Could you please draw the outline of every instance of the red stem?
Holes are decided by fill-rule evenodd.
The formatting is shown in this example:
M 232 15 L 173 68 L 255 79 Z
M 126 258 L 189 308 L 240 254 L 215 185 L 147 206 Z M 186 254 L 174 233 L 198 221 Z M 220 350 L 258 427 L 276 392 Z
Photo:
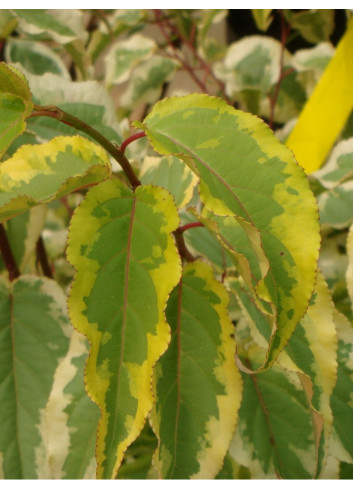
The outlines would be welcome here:
M 223 82 L 221 81 L 214 75 L 210 66 L 199 54 L 195 48 L 194 43 L 195 34 L 196 30 L 196 25 L 194 24 L 194 28 L 191 33 L 191 38 L 189 39 L 184 36 L 183 35 L 176 26 L 171 23 L 168 18 L 163 18 L 165 24 L 183 44 L 187 45 L 193 54 L 194 57 L 205 71 L 205 82 L 209 75 L 217 83 L 224 99 L 230 104 L 232 104 L 232 102 L 228 97 L 225 92 L 225 87 Z M 161 11 L 155 8 L 155 13 L 159 21 L 158 25 L 162 28 L 161 15 Z M 208 93 L 205 83 L 198 79 L 197 83 L 201 86 L 204 91 Z M 195 80 L 195 76 L 193 76 L 193 68 L 189 66 L 191 69 L 191 75 Z M 184 63 L 183 62 L 183 66 L 187 69 Z M 167 40 L 170 39 L 169 35 Z M 173 46 L 173 47 L 175 51 L 175 47 Z
M 11 282 L 20 276 L 20 272 L 15 258 L 13 254 L 7 234 L 4 227 L 3 223 L 0 223 L 0 250 L 2 255 L 3 261 L 8 272 L 9 278 Z
M 280 75 L 273 94 L 270 100 L 270 110 L 269 125 L 271 129 L 273 128 L 275 108 L 279 93 L 282 80 L 293 70 L 286 70 L 286 72 L 283 71 L 284 58 L 284 54 L 286 42 L 288 35 L 290 31 L 290 25 L 286 28 L 283 12 L 282 10 L 279 10 L 281 22 L 281 44 L 280 67 Z
M 203 227 L 204 225 L 202 223 L 198 222 L 190 222 L 192 223 L 185 224 L 185 225 L 178 228 L 178 231 L 182 233 L 187 230 L 192 228 Z
M 134 141 L 141 138 L 145 137 L 146 135 L 144 131 L 137 133 L 129 137 L 124 141 L 123 142 L 120 147 L 120 151 L 124 154 L 127 146 Z

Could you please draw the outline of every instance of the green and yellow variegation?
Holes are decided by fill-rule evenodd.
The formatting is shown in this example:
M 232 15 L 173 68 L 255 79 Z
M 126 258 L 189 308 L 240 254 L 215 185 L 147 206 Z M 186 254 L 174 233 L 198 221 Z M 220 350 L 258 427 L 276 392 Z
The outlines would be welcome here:
M 26 145 L 17 150 L 15 154 L 1 165 L 0 170 L 0 222 L 8 219 L 29 209 L 35 205 L 46 203 L 59 198 L 79 188 L 95 184 L 107 178 L 111 172 L 111 166 L 108 156 L 102 148 L 94 143 L 80 136 L 66 137 L 58 137 L 41 145 Z
M 90 354 L 86 369 L 85 381 L 88 394 L 99 405 L 101 412 L 97 443 L 97 478 L 114 478 L 127 448 L 138 436 L 152 407 L 151 377 L 154 364 L 166 349 L 170 340 L 170 332 L 164 312 L 169 294 L 180 278 L 180 259 L 170 233 L 178 227 L 179 219 L 172 196 L 165 189 L 148 185 L 138 187 L 134 192 L 117 180 L 109 180 L 90 190 L 86 198 L 76 211 L 71 223 L 69 236 L 68 259 L 77 271 L 68 302 L 70 317 L 75 328 L 87 336 L 91 344 Z
M 234 109 L 218 98 L 197 94 L 166 99 L 157 104 L 139 127 L 143 127 L 155 150 L 163 154 L 174 154 L 185 161 L 200 179 L 200 197 L 207 210 L 212 214 L 233 218 L 258 232 L 261 240 L 262 249 L 269 262 L 269 270 L 264 280 L 258 287 L 258 296 L 269 304 L 268 309 L 274 308 L 269 341 L 268 354 L 262 369 L 271 365 L 285 345 L 299 320 L 305 312 L 314 287 L 320 238 L 317 206 L 304 172 L 295 161 L 291 152 L 276 139 L 268 127 L 256 117 Z

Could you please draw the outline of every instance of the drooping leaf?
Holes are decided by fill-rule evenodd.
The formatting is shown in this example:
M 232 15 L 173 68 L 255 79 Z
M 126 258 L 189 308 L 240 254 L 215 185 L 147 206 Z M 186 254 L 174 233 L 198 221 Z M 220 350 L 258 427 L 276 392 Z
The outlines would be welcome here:
M 8 479 L 23 479 L 49 478 L 50 474 L 47 461 L 47 428 L 44 419 L 46 406 L 53 382 L 54 373 L 59 362 L 68 349 L 70 326 L 66 311 L 66 299 L 59 285 L 49 279 L 32 276 L 23 276 L 9 285 L 3 278 L 0 283 L 1 331 L 1 346 L 0 389 L 1 393 L 0 416 L 2 429 L 0 431 L 0 448 L 3 476 Z
M 105 80 L 108 85 L 125 83 L 130 78 L 133 68 L 138 65 L 144 60 L 148 59 L 157 49 L 156 43 L 150 38 L 139 34 L 136 34 L 125 40 L 116 42 L 111 48 L 105 58 L 105 63 L 106 67 L 105 74 Z
M 10 158 L 3 163 L 0 168 L 0 221 L 5 220 L 27 210 L 35 205 L 48 202 L 61 197 L 80 187 L 96 183 L 107 178 L 110 174 L 111 170 L 109 159 L 104 150 L 99 146 L 80 136 L 66 137 L 59 136 L 51 141 L 40 145 L 27 145 L 22 147 Z
M 28 71 L 36 75 L 42 75 L 47 72 L 50 72 L 61 76 L 66 79 L 70 79 L 69 73 L 62 59 L 51 49 L 42 43 L 12 38 L 7 41 L 5 49 L 5 55 L 7 60 L 12 63 L 18 63 L 24 67 Z
M 310 174 L 321 166 L 345 124 L 353 108 L 353 93 L 351 89 L 353 78 L 353 59 L 351 55 L 351 48 L 353 41 L 353 19 L 349 20 L 346 32 L 338 45 L 335 53 L 310 98 L 302 111 L 297 123 L 286 142 L 287 146 L 292 149 L 299 164 Z
M 238 428 L 229 450 L 230 455 L 239 463 L 249 468 L 252 479 L 310 479 L 315 476 L 316 462 L 316 455 L 313 420 L 305 392 L 296 374 L 276 366 L 272 366 L 268 371 L 253 375 L 242 374 L 244 385 L 243 399 L 239 412 Z M 249 350 L 243 361 L 251 370 L 255 370 L 264 351 L 254 345 Z
M 141 169 L 140 178 L 143 184 L 150 184 L 159 185 L 171 192 L 175 199 L 176 204 L 178 208 L 183 208 L 189 203 L 193 195 L 193 191 L 197 183 L 197 178 L 181 160 L 172 156 L 160 158 L 147 156 L 144 161 Z
M 184 266 L 183 276 L 180 283 L 171 296 L 167 309 L 167 317 L 172 330 L 172 340 L 168 349 L 156 366 L 155 381 L 155 392 L 156 404 L 151 415 L 152 426 L 159 439 L 158 449 L 155 458 L 155 463 L 163 478 L 172 479 L 212 479 L 219 471 L 234 431 L 237 419 L 237 411 L 241 403 L 242 385 L 240 376 L 234 362 L 235 346 L 233 335 L 234 328 L 227 314 L 228 296 L 223 285 L 215 280 L 211 268 L 202 262 L 195 262 Z
M 173 97 L 157 103 L 143 123 L 135 125 L 144 128 L 155 150 L 163 154 L 173 154 L 183 159 L 200 178 L 200 196 L 207 210 L 211 213 L 235 219 L 248 230 L 249 236 L 254 233 L 260 236 L 263 251 L 269 262 L 270 268 L 264 280 L 258 286 L 257 295 L 270 304 L 274 314 L 267 358 L 263 367 L 267 367 L 274 361 L 294 330 L 295 326 L 306 310 L 314 285 L 320 238 L 316 203 L 304 173 L 296 163 L 290 151 L 277 140 L 267 126 L 254 116 L 234 109 L 218 98 L 197 94 L 184 97 Z
M 87 359 L 88 347 L 87 340 L 75 330 L 72 335 L 68 352 L 59 365 L 55 373 L 53 385 L 46 408 L 46 421 L 48 432 L 48 461 L 51 473 L 50 479 L 91 479 L 95 478 L 96 465 L 95 456 L 96 432 L 100 414 L 98 406 L 94 404 L 86 394 L 84 386 L 84 367 Z
M 115 476 L 127 448 L 137 437 L 142 430 L 146 417 L 152 406 L 151 379 L 153 366 L 167 347 L 170 335 L 164 312 L 166 301 L 173 287 L 178 283 L 180 276 L 180 259 L 170 233 L 178 227 L 179 218 L 171 195 L 164 189 L 147 185 L 138 187 L 134 193 L 126 186 L 117 180 L 108 180 L 90 190 L 82 204 L 77 208 L 71 222 L 67 255 L 70 262 L 77 271 L 69 299 L 69 311 L 73 325 L 88 337 L 91 347 L 85 378 L 87 392 L 101 409 L 97 446 L 97 478 L 110 478 Z M 84 225 L 85 233 L 81 233 Z

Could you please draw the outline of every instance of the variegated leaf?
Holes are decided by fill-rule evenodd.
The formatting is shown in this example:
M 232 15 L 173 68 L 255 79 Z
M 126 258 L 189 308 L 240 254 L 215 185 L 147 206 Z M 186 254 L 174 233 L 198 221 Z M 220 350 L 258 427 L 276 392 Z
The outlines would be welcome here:
M 46 408 L 46 421 L 48 433 L 47 437 L 48 443 L 48 462 L 50 470 L 50 478 L 57 479 L 94 479 L 96 470 L 95 450 L 96 442 L 96 434 L 100 413 L 99 409 L 86 394 L 84 386 L 84 368 L 89 348 L 87 341 L 79 332 L 73 331 L 68 352 L 59 365 L 55 373 L 53 385 Z
M 326 462 L 330 437 L 332 429 L 333 417 L 330 402 L 330 398 L 337 380 L 337 333 L 334 319 L 335 311 L 331 296 L 327 285 L 321 272 L 319 272 L 314 293 L 309 306 L 307 313 L 297 326 L 285 350 L 296 365 L 294 370 L 299 369 L 311 380 L 311 384 L 308 388 L 308 396 L 315 412 L 316 424 L 316 434 L 318 454 L 318 465 L 317 476 L 321 473 Z M 279 360 L 283 367 L 293 369 L 285 360 L 282 353 Z M 303 385 L 307 384 L 304 378 Z
M 161 93 L 163 84 L 170 80 L 178 65 L 175 61 L 163 56 L 155 55 L 137 67 L 133 71 L 127 88 L 122 95 L 120 101 L 120 105 L 124 108 L 131 110 L 139 103 L 147 103 L 151 104 L 156 102 Z
M 0 443 L 1 465 L 3 477 L 7 479 L 34 479 L 52 477 L 47 462 L 47 427 L 45 421 L 45 409 L 52 386 L 54 374 L 59 361 L 67 352 L 71 330 L 66 311 L 66 299 L 60 286 L 49 279 L 25 275 L 10 284 L 2 278 L 0 283 L 1 329 L 1 346 L 0 389 L 1 393 L 0 418 L 2 428 L 0 432 Z
M 144 161 L 141 169 L 140 178 L 143 184 L 150 184 L 159 185 L 171 192 L 175 199 L 176 204 L 178 208 L 183 208 L 189 203 L 193 195 L 194 189 L 197 183 L 197 178 L 193 172 L 178 158 L 171 156 L 162 158 L 147 156 Z
M 83 23 L 83 13 L 76 9 L 15 9 L 11 11 L 18 17 L 20 28 L 30 35 L 36 35 L 44 33 L 48 35 L 59 44 L 67 44 L 79 39 L 86 41 L 88 36 Z
M 98 82 L 94 80 L 81 82 L 74 82 L 64 79 L 60 76 L 51 73 L 47 73 L 41 76 L 36 76 L 24 70 L 29 81 L 33 97 L 34 103 L 41 105 L 56 105 L 90 125 L 108 139 L 113 142 L 121 144 L 122 140 L 121 132 L 114 109 L 114 104 L 112 99 L 104 87 Z M 28 118 L 28 128 L 36 134 L 40 142 L 47 141 L 58 135 L 73 135 L 77 134 L 77 130 L 54 119 L 44 117 Z M 85 134 L 85 137 L 90 137 Z
M 23 68 L 36 75 L 42 75 L 47 72 L 50 72 L 58 75 L 66 79 L 70 79 L 69 73 L 62 59 L 51 49 L 44 44 L 39 42 L 13 38 L 11 38 L 6 42 L 5 55 L 7 60 L 12 63 L 19 63 Z
M 338 229 L 342 229 L 350 225 L 353 220 L 353 180 L 349 180 L 334 188 L 323 192 L 318 197 L 320 220 L 322 226 L 329 226 Z
M 341 141 L 335 146 L 327 162 L 320 170 L 316 171 L 313 175 L 325 188 L 330 189 L 337 187 L 344 182 L 353 178 L 353 138 L 349 138 L 349 139 Z
M 172 330 L 172 338 L 170 346 L 157 365 L 155 371 L 155 392 L 156 404 L 151 415 L 152 426 L 159 439 L 159 444 L 155 459 L 155 463 L 163 478 L 172 479 L 212 479 L 219 471 L 234 431 L 237 419 L 237 412 L 241 402 L 242 382 L 234 361 L 235 349 L 233 334 L 234 328 L 227 314 L 228 296 L 223 285 L 215 280 L 211 268 L 202 262 L 195 262 L 184 266 L 183 276 L 178 287 L 173 291 L 167 307 L 167 317 Z
M 178 227 L 179 219 L 172 197 L 166 190 L 148 185 L 138 187 L 134 193 L 126 186 L 117 180 L 109 180 L 90 190 L 82 204 L 77 208 L 71 222 L 67 255 L 70 262 L 77 270 L 69 299 L 69 313 L 74 326 L 88 337 L 91 347 L 85 378 L 87 392 L 101 409 L 97 446 L 97 478 L 110 478 L 115 477 L 127 447 L 137 438 L 152 407 L 151 379 L 153 365 L 166 349 L 170 338 L 170 331 L 165 319 L 164 310 L 168 296 L 180 277 L 180 259 L 170 233 Z M 85 233 L 81 233 L 84 225 Z
M 252 479 L 310 479 L 314 477 L 316 472 L 316 452 L 314 432 L 315 427 L 305 391 L 297 375 L 276 365 L 267 371 L 253 375 L 243 374 L 244 390 L 242 403 L 239 412 L 238 428 L 229 450 L 231 456 L 239 463 L 249 468 Z M 260 361 L 264 351 L 253 345 L 242 359 L 249 369 L 255 370 Z
M 23 146 L 10 158 L 3 163 L 0 168 L 0 220 L 3 221 L 23 212 L 36 205 L 49 202 L 65 195 L 76 189 L 96 183 L 107 178 L 111 172 L 111 168 L 108 156 L 101 147 L 80 136 L 66 137 L 59 137 L 41 145 L 29 145 Z
M 223 62 L 216 65 L 215 69 L 217 74 L 226 84 L 226 88 L 227 94 L 231 97 L 244 90 L 258 90 L 264 93 L 268 93 L 272 85 L 277 82 L 279 76 L 281 51 L 281 46 L 280 42 L 272 38 L 264 36 L 251 36 L 243 38 L 229 45 Z M 287 65 L 290 61 L 290 53 L 285 49 L 284 56 L 284 64 Z
M 331 397 L 331 403 L 333 415 L 333 431 L 330 449 L 331 455 L 341 461 L 351 464 L 353 464 L 353 435 L 352 430 L 353 402 L 352 398 L 353 384 L 353 330 L 352 325 L 343 314 L 336 312 L 335 319 L 338 335 L 338 350 L 337 357 L 338 363 L 337 378 L 337 382 Z
M 105 63 L 106 67 L 105 74 L 105 80 L 108 85 L 125 83 L 131 76 L 131 73 L 134 67 L 138 66 L 141 62 L 149 58 L 157 49 L 157 44 L 150 38 L 139 34 L 135 34 L 127 39 L 114 43 L 105 58 Z
M 314 287 L 320 237 L 316 202 L 303 171 L 296 163 L 291 152 L 276 139 L 267 126 L 256 117 L 236 110 L 218 98 L 197 94 L 184 97 L 172 97 L 156 104 L 143 123 L 134 123 L 139 127 L 143 127 L 154 148 L 161 154 L 174 154 L 183 159 L 200 178 L 200 197 L 208 211 L 214 214 L 234 218 L 247 229 L 259 234 L 263 250 L 269 262 L 270 268 L 263 282 L 259 284 L 257 292 L 260 298 L 269 302 L 269 308 L 275 311 L 269 342 L 268 355 L 262 368 L 271 365 L 285 345 L 299 320 L 305 312 Z

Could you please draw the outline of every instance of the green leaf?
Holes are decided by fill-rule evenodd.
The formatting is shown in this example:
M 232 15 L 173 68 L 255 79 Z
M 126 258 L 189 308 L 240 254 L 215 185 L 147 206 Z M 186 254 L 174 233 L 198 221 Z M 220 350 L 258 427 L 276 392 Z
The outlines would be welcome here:
M 213 35 L 212 28 L 213 27 L 223 21 L 227 15 L 227 10 L 223 9 L 202 9 L 197 12 L 201 18 L 194 19 L 194 25 L 197 25 L 197 31 L 199 50 L 203 57 L 210 62 L 212 62 L 223 57 L 224 56 L 225 46 L 219 42 L 219 40 Z
M 91 344 L 91 348 L 85 375 L 85 382 L 88 394 L 99 405 L 101 412 L 97 445 L 97 478 L 114 478 L 127 448 L 137 437 L 152 406 L 151 378 L 154 364 L 166 349 L 170 338 L 170 331 L 165 319 L 164 310 L 168 296 L 180 277 L 180 259 L 170 233 L 178 227 L 179 219 L 171 194 L 159 187 L 141 186 L 133 192 L 118 180 L 108 180 L 90 190 L 85 199 L 75 212 L 71 222 L 67 255 L 70 262 L 77 270 L 68 303 L 70 315 L 74 327 L 87 336 Z
M 119 124 L 115 113 L 113 100 L 101 83 L 94 81 L 74 82 L 64 79 L 60 76 L 49 73 L 40 76 L 36 76 L 26 72 L 31 88 L 34 102 L 39 105 L 55 105 L 85 122 L 101 133 L 108 139 L 119 144 L 123 141 Z M 77 135 L 77 130 L 57 120 L 46 117 L 36 117 L 28 120 L 28 128 L 38 135 L 38 142 L 51 139 L 58 135 Z M 85 137 L 90 137 L 85 134 Z
M 322 226 L 327 225 L 334 228 L 339 229 L 345 228 L 351 224 L 353 219 L 353 180 L 345 182 L 335 188 L 329 190 L 322 193 L 318 196 L 318 200 L 320 216 L 320 221 Z
M 141 170 L 140 177 L 143 184 L 151 183 L 152 184 L 161 186 L 171 192 L 175 199 L 176 204 L 178 208 L 183 208 L 189 203 L 193 195 L 194 188 L 197 183 L 197 178 L 181 160 L 172 156 L 160 158 L 147 156 L 144 160 Z
M 144 60 L 148 59 L 157 49 L 156 43 L 151 38 L 138 34 L 136 34 L 125 40 L 116 42 L 111 48 L 105 58 L 105 63 L 106 67 L 105 74 L 105 80 L 108 85 L 125 83 L 130 78 L 133 68 L 139 64 Z
M 311 48 L 306 49 L 302 49 L 295 52 L 294 57 L 296 68 L 300 70 L 300 71 L 313 70 L 320 76 L 333 56 L 335 52 L 335 50 L 331 43 L 327 43 L 323 42 L 325 43 L 320 43 L 315 46 Z
M 2 461 L 3 477 L 7 479 L 30 479 L 51 477 L 47 462 L 47 428 L 44 421 L 46 404 L 52 387 L 54 374 L 59 361 L 67 352 L 71 330 L 66 311 L 66 299 L 60 287 L 53 281 L 43 278 L 28 276 L 23 276 L 9 285 L 3 278 L 0 282 L 1 334 L 2 361 L 0 371 L 0 385 L 1 395 L 0 420 L 2 428 L 0 432 L 0 457 Z
M 67 44 L 79 38 L 86 42 L 88 36 L 83 23 L 83 13 L 78 10 L 72 9 L 60 9 L 56 10 L 52 9 L 47 10 L 43 9 L 14 9 L 13 11 L 19 20 L 20 27 L 26 32 L 31 35 L 36 35 L 44 33 L 48 35 L 59 44 Z
M 144 102 L 151 104 L 157 101 L 162 91 L 162 87 L 164 83 L 170 81 L 172 75 L 178 66 L 178 65 L 175 61 L 163 56 L 155 55 L 134 69 L 130 78 L 128 87 L 122 95 L 120 101 L 121 106 L 125 108 L 132 109 L 136 104 Z
M 251 9 L 251 12 L 254 20 L 258 29 L 264 32 L 267 30 L 273 19 L 271 16 L 272 9 Z
M 334 29 L 334 15 L 335 11 L 332 9 L 312 9 L 312 10 L 296 13 L 292 19 L 292 27 L 298 30 L 305 40 L 315 44 L 324 41 L 328 41 Z
M 39 75 L 49 72 L 62 76 L 66 79 L 70 79 L 69 73 L 63 61 L 52 49 L 48 48 L 45 44 L 33 41 L 29 41 L 21 39 L 12 39 L 12 38 L 7 41 L 5 51 L 6 59 L 12 63 L 18 63 L 31 73 Z
M 7 93 L 1 93 L 0 96 L 0 157 L 2 157 L 11 144 L 19 135 L 25 131 L 26 126 L 25 119 L 26 113 L 28 113 L 28 105 L 21 97 Z
M 156 404 L 151 415 L 152 426 L 159 439 L 158 449 L 155 458 L 155 463 L 163 478 L 182 479 L 211 479 L 219 472 L 234 431 L 237 419 L 237 412 L 241 402 L 242 382 L 234 361 L 235 345 L 233 336 L 234 328 L 227 314 L 228 295 L 223 285 L 215 280 L 210 266 L 200 262 L 185 265 L 180 284 L 173 292 L 168 303 L 167 317 L 172 330 L 172 339 L 168 350 L 157 364 L 155 378 L 155 392 Z
M 21 272 L 22 273 L 29 273 L 27 269 L 31 271 L 31 266 L 30 259 L 33 258 L 33 252 L 35 251 L 37 242 L 42 232 L 44 226 L 46 214 L 46 206 L 42 206 L 38 206 L 19 215 L 14 217 L 6 222 L 6 231 L 13 254 Z
M 253 375 L 242 374 L 244 385 L 244 390 L 242 404 L 239 411 L 238 429 L 229 450 L 230 455 L 240 464 L 249 467 L 252 479 L 309 479 L 315 476 L 316 464 L 316 453 L 312 415 L 308 405 L 306 394 L 296 374 L 285 370 L 275 365 L 268 371 Z M 247 357 L 242 357 L 243 362 L 252 370 L 256 369 L 264 352 L 254 345 L 248 349 Z
M 237 93 L 243 90 L 258 90 L 267 94 L 272 86 L 277 82 L 280 74 L 281 43 L 271 37 L 254 35 L 244 38 L 229 45 L 224 60 L 215 67 L 216 73 L 226 84 L 226 90 L 228 95 L 232 97 Z M 289 52 L 285 49 L 283 61 L 285 65 L 289 65 L 291 58 Z
M 0 62 L 0 93 L 6 93 L 14 95 L 22 99 L 27 103 L 26 105 L 27 109 L 26 113 L 28 114 L 32 110 L 32 106 L 30 102 L 31 95 L 28 83 L 26 79 L 22 73 L 16 68 L 12 66 L 8 65 L 3 62 Z
M 323 453 L 319 454 L 318 472 L 322 471 L 322 457 L 327 458 L 329 440 L 332 428 L 333 418 L 330 402 L 330 398 L 336 383 L 337 375 L 337 333 L 334 318 L 335 312 L 329 289 L 320 271 L 317 277 L 316 287 L 307 312 L 305 316 L 297 326 L 287 346 L 286 351 L 295 364 L 294 371 L 301 371 L 312 381 L 308 391 L 312 406 L 315 412 L 317 429 L 316 435 L 319 442 L 321 438 Z M 285 360 L 285 355 L 281 354 L 278 360 L 284 368 L 294 369 Z
M 7 39 L 12 32 L 16 27 L 18 22 L 17 21 L 17 20 L 12 13 L 8 10 L 2 10 L 0 18 L 0 38 L 3 39 Z
M 352 399 L 353 379 L 353 332 L 352 325 L 343 314 L 336 313 L 335 317 L 338 335 L 338 352 L 337 357 L 338 363 L 337 382 L 332 394 L 331 401 L 333 416 L 333 426 L 334 428 L 332 436 L 331 454 L 340 460 L 347 463 L 353 464 L 353 437 L 351 420 L 353 415 L 353 403 Z
M 0 222 L 23 212 L 36 205 L 59 198 L 81 187 L 93 184 L 105 179 L 110 175 L 111 169 L 108 156 L 101 147 L 80 136 L 64 137 L 59 137 L 41 145 L 29 145 L 23 146 L 9 159 L 2 163 L 0 167 Z
M 60 363 L 55 373 L 54 382 L 46 408 L 46 422 L 48 429 L 48 458 L 52 479 L 90 479 L 95 478 L 96 463 L 95 458 L 95 452 L 96 432 L 100 414 L 99 408 L 90 399 L 85 392 L 84 383 L 84 369 L 88 351 L 88 341 L 75 330 L 71 337 L 70 346 L 66 356 Z
M 273 316 L 267 357 L 263 369 L 271 365 L 285 345 L 298 322 L 305 312 L 314 287 L 320 238 L 316 203 L 303 170 L 296 163 L 291 152 L 276 139 L 268 127 L 255 116 L 235 110 L 219 98 L 197 94 L 184 97 L 172 97 L 156 104 L 142 124 L 134 124 L 144 128 L 155 150 L 163 154 L 173 154 L 183 159 L 200 178 L 200 198 L 209 212 L 219 216 L 232 217 L 244 227 L 251 241 L 252 234 L 260 236 L 262 249 L 269 262 L 270 269 L 264 280 L 259 282 L 257 289 L 258 296 L 270 304 Z
M 349 138 L 338 143 L 334 148 L 326 164 L 319 170 L 313 173 L 313 177 L 319 180 L 320 182 L 325 188 L 330 189 L 337 187 L 342 183 L 353 178 L 353 138 Z
M 212 265 L 219 273 L 224 273 L 226 269 L 234 266 L 234 265 L 227 251 L 221 244 L 217 237 L 217 233 L 210 232 L 210 229 L 205 226 L 191 229 L 183 233 L 185 241 L 192 249 L 196 255 L 201 255 L 205 259 L 212 264 Z M 183 220 L 183 225 L 191 222 L 195 222 L 195 217 L 185 213 L 182 214 Z M 196 219 L 199 219 L 196 213 Z

